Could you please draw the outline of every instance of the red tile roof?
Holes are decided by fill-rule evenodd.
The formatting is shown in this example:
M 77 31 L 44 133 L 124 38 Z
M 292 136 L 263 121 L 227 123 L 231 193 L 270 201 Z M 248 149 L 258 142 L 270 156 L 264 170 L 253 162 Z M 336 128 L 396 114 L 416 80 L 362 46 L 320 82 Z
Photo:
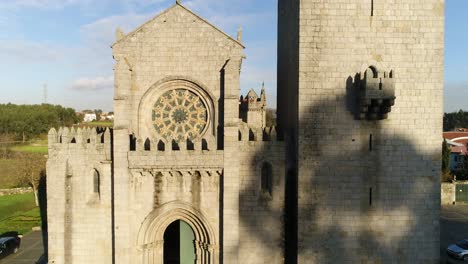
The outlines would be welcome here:
M 443 138 L 452 140 L 456 138 L 465 137 L 467 137 L 468 139 L 468 132 L 444 132 L 443 134 Z M 458 140 L 455 142 L 459 142 Z

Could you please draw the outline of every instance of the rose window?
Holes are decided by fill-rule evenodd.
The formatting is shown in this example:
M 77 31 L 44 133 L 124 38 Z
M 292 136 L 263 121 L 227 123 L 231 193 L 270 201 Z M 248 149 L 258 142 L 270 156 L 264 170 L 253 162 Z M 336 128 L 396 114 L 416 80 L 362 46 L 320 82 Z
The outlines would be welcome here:
M 153 126 L 158 134 L 166 139 L 174 139 L 177 141 L 181 141 L 188 138 L 188 139 L 193 140 L 199 137 L 204 131 L 208 122 L 208 114 L 206 106 L 200 97 L 200 96 L 186 89 L 176 89 L 168 91 L 161 95 L 154 105 L 152 115 Z

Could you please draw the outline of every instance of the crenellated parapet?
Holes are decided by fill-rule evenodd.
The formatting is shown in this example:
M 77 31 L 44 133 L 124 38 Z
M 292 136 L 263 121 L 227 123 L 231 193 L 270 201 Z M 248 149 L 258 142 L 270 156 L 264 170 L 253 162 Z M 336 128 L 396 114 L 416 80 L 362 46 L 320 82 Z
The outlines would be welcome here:
M 112 129 L 108 128 L 76 128 L 60 127 L 57 132 L 55 128 L 50 129 L 48 136 L 49 157 L 55 153 L 71 149 L 77 150 L 81 150 L 89 152 L 90 150 L 105 151 L 106 156 L 110 159 L 110 155 L 112 140 Z
M 240 126 L 239 131 L 239 141 L 250 142 L 282 142 L 282 137 L 279 137 L 277 127 L 273 126 L 274 127 L 266 127 L 262 128 L 250 127 L 244 124 Z
M 167 139 L 163 138 L 142 138 L 138 139 L 131 135 L 129 137 L 130 140 L 129 145 L 129 151 L 134 152 L 140 152 L 138 151 L 147 152 L 172 152 L 181 151 L 179 152 L 188 151 L 217 151 L 217 142 L 215 137 L 211 135 L 208 135 L 202 138 L 193 140 L 189 139 L 181 140 L 171 138 Z
M 379 72 L 375 66 L 371 66 L 364 73 L 360 73 L 365 77 L 360 82 L 359 89 L 360 89 L 358 101 L 359 105 L 359 119 L 364 120 L 382 120 L 387 119 L 390 112 L 395 103 L 396 96 L 395 95 L 395 78 L 393 71 L 388 72 Z
M 186 168 L 206 167 L 213 168 L 222 168 L 223 164 L 223 151 L 217 149 L 217 142 L 215 136 L 206 136 L 200 139 L 194 140 L 187 139 L 179 142 L 175 139 L 166 139 L 162 138 L 156 139 L 138 139 L 130 135 L 128 158 L 130 168 L 168 168 L 173 169 L 174 164 Z

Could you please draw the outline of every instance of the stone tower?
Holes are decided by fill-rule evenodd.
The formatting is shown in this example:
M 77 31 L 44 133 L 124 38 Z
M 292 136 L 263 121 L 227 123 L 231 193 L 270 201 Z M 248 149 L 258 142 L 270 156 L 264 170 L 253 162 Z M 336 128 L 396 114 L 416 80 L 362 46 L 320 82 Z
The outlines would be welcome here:
M 249 91 L 245 97 L 241 96 L 240 101 L 240 115 L 241 119 L 251 127 L 255 127 L 262 128 L 266 127 L 266 110 L 267 104 L 266 93 L 265 88 L 263 83 L 260 96 L 252 89 Z
M 287 188 L 286 197 L 288 219 L 286 241 L 288 263 L 391 263 L 439 263 L 440 142 L 443 110 L 444 0 L 347 0 L 343 1 L 279 0 L 278 72 L 278 112 L 279 126 L 285 131 Z

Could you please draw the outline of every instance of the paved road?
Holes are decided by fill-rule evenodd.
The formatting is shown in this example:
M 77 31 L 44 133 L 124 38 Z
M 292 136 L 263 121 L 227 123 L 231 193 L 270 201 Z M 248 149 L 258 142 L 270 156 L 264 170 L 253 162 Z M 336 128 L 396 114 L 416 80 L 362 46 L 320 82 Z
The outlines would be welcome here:
M 43 250 L 42 237 L 42 233 L 37 231 L 29 234 L 23 237 L 19 251 L 15 254 L 13 254 L 1 260 L 0 259 L 0 264 L 34 264 L 40 258 L 44 251 Z
M 452 244 L 457 241 L 468 238 L 468 205 L 452 205 L 448 206 L 443 206 L 441 210 L 441 216 L 440 220 L 441 228 L 441 263 L 446 264 L 456 264 L 467 263 L 447 258 L 447 255 L 445 251 L 448 245 Z

